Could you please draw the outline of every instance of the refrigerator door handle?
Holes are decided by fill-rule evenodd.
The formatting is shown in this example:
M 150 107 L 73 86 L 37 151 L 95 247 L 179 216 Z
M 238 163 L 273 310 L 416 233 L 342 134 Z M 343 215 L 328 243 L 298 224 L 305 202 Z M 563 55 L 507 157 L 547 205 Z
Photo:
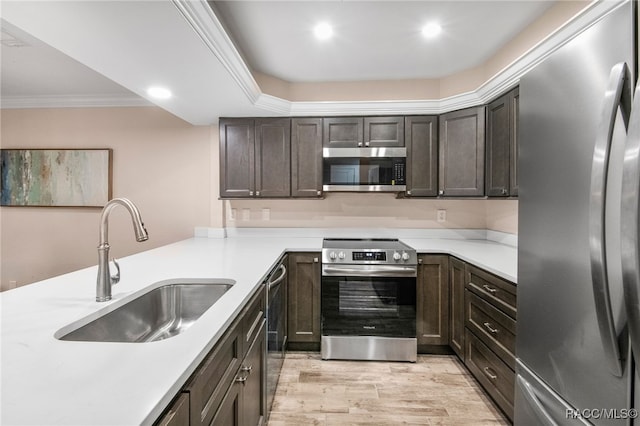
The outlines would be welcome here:
M 591 272 L 596 311 L 603 347 L 609 370 L 616 376 L 621 377 L 623 373 L 619 345 L 612 310 L 606 259 L 605 237 L 606 233 L 605 224 L 605 216 L 607 177 L 609 165 L 609 157 L 617 113 L 620 108 L 626 126 L 629 120 L 631 94 L 629 69 L 625 63 L 618 63 L 612 68 L 604 98 L 601 119 L 597 129 L 593 158 L 591 178 L 591 193 L 589 213 L 589 237 Z
M 631 346 L 636 358 L 640 357 L 640 248 L 638 240 L 638 225 L 640 209 L 640 92 L 640 85 L 635 92 L 632 111 L 624 154 L 621 207 L 621 234 L 622 276 L 625 302 Z

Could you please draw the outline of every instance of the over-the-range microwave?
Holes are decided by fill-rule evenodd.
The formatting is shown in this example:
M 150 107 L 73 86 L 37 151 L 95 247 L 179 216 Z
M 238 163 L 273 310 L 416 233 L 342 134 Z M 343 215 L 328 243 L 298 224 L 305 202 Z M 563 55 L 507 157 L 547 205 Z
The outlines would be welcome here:
M 406 190 L 406 147 L 385 147 L 381 148 L 323 148 L 323 191 L 370 192 L 400 192 Z

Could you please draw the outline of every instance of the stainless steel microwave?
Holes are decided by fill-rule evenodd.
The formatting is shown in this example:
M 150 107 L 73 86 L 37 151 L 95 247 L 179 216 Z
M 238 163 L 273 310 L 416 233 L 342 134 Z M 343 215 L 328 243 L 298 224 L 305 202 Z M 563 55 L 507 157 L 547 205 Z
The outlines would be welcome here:
M 398 192 L 406 190 L 406 148 L 395 147 L 390 148 L 323 148 L 323 191 L 368 192 Z

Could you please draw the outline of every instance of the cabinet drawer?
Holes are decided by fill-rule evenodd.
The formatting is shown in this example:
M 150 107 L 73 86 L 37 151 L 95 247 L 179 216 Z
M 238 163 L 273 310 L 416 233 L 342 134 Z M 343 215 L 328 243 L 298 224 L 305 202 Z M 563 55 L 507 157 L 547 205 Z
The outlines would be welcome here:
M 257 294 L 256 292 L 241 316 L 243 324 L 243 344 L 244 352 L 242 355 L 243 359 L 251 344 L 255 339 L 261 328 L 262 322 L 266 316 L 265 314 L 266 304 L 265 286 L 263 284 Z
M 466 319 L 466 326 L 484 343 L 515 371 L 515 343 L 516 321 L 491 305 L 473 293 L 467 290 L 465 315 Z
M 504 412 L 511 421 L 513 421 L 514 405 L 514 393 L 515 373 L 472 333 L 467 329 L 465 338 L 466 344 L 466 359 L 465 364 L 474 376 L 487 392 Z
M 469 264 L 469 275 L 467 284 L 467 288 L 480 297 L 515 319 L 516 317 L 516 286 L 509 282 L 501 279 L 491 274 Z
M 190 394 L 191 414 L 191 425 L 209 425 L 234 379 L 243 357 L 242 351 L 243 347 L 242 322 L 235 322 L 230 329 L 207 357 L 184 389 Z

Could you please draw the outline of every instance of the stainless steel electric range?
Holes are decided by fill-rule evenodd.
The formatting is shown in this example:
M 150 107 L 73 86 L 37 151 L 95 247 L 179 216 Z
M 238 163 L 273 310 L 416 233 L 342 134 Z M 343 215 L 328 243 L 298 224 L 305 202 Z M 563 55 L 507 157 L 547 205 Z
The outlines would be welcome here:
M 396 239 L 324 239 L 322 253 L 321 306 L 322 319 L 321 356 L 325 359 L 382 360 L 415 362 L 417 355 L 416 322 L 416 295 L 417 255 L 415 250 Z

